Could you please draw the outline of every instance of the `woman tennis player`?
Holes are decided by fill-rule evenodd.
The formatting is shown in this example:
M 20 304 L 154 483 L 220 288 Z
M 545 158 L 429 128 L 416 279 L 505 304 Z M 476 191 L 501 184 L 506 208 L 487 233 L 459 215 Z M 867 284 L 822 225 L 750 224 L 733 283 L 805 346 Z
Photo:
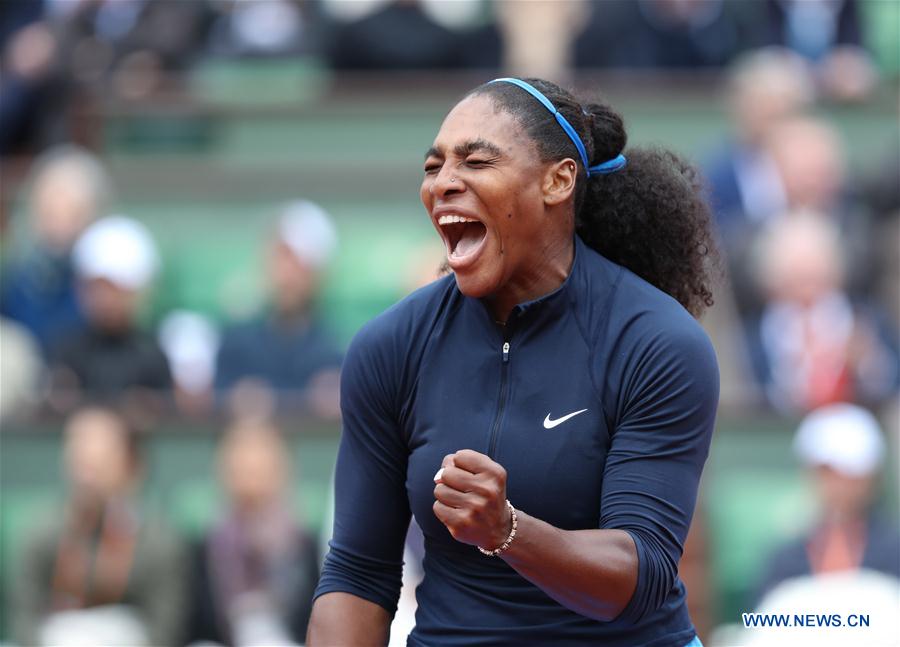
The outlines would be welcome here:
M 671 152 L 627 150 L 622 119 L 605 104 L 583 104 L 555 85 L 541 80 L 499 79 L 476 88 L 450 111 L 426 156 L 420 198 L 444 242 L 452 274 L 421 289 L 367 324 L 351 344 L 342 375 L 343 432 L 337 464 L 334 533 L 317 592 L 308 637 L 308 645 L 384 645 L 399 595 L 404 539 L 412 513 L 425 534 L 424 580 L 417 590 L 418 610 L 409 645 L 578 645 L 683 647 L 698 644 L 677 571 L 712 433 L 718 397 L 718 372 L 713 348 L 695 318 L 710 303 L 711 222 L 692 169 Z

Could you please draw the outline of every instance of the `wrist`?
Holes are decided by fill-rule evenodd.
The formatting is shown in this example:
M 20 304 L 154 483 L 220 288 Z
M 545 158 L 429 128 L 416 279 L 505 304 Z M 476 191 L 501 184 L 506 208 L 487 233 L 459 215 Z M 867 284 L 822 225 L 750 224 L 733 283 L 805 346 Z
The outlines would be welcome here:
M 508 499 L 505 502 L 509 517 L 508 526 L 509 530 L 505 538 L 499 546 L 491 550 L 478 545 L 478 550 L 483 554 L 487 556 L 498 556 L 509 548 L 515 538 L 517 532 L 518 522 L 517 512 Z

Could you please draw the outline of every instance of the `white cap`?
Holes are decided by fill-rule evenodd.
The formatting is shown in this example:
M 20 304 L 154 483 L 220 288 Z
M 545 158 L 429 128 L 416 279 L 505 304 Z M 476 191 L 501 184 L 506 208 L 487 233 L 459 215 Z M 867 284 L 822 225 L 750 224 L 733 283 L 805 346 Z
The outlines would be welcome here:
M 871 474 L 880 466 L 885 449 L 880 425 L 873 415 L 863 408 L 849 404 L 833 404 L 812 411 L 801 423 L 794 438 L 794 451 L 801 461 L 809 465 L 822 465 L 830 467 L 843 474 L 857 477 Z
M 148 230 L 139 222 L 123 216 L 109 216 L 96 221 L 85 230 L 76 243 L 73 249 L 73 260 L 76 271 L 80 277 L 87 279 L 105 279 L 123 288 L 134 290 L 138 290 L 144 287 L 151 281 L 158 269 L 160 263 L 155 244 Z
M 310 201 L 300 200 L 289 204 L 283 211 L 278 226 L 278 236 L 300 261 L 320 270 L 330 261 L 337 247 L 337 233 L 331 218 L 325 210 Z

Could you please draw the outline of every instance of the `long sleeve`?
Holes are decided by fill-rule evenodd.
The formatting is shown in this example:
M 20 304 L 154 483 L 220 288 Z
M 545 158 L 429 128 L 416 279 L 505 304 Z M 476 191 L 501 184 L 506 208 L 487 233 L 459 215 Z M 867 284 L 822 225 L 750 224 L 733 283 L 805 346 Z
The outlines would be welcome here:
M 637 587 L 630 602 L 619 618 L 626 622 L 637 622 L 663 605 L 676 581 L 679 562 L 695 505 L 701 472 L 708 453 L 715 420 L 719 388 L 718 369 L 713 349 L 706 335 L 696 323 L 675 320 L 632 347 L 638 349 L 620 365 L 622 379 L 615 424 L 604 472 L 600 527 L 626 530 L 634 540 L 639 562 Z
M 395 611 L 401 585 L 403 544 L 411 516 L 405 484 L 408 452 L 399 430 L 397 398 L 398 368 L 390 364 L 402 355 L 402 349 L 395 349 L 380 336 L 376 320 L 363 328 L 348 350 L 341 378 L 341 403 L 343 427 L 335 474 L 335 513 L 333 534 L 315 597 L 337 591 L 347 592 L 380 605 L 391 613 Z

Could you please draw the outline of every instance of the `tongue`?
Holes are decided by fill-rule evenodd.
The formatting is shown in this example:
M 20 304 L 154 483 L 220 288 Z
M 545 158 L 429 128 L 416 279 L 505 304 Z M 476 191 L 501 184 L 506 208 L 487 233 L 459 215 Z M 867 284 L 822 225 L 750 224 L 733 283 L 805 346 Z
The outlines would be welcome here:
M 462 236 L 457 243 L 453 253 L 456 256 L 465 256 L 474 251 L 486 235 L 486 229 L 482 224 L 476 223 L 465 225 Z

